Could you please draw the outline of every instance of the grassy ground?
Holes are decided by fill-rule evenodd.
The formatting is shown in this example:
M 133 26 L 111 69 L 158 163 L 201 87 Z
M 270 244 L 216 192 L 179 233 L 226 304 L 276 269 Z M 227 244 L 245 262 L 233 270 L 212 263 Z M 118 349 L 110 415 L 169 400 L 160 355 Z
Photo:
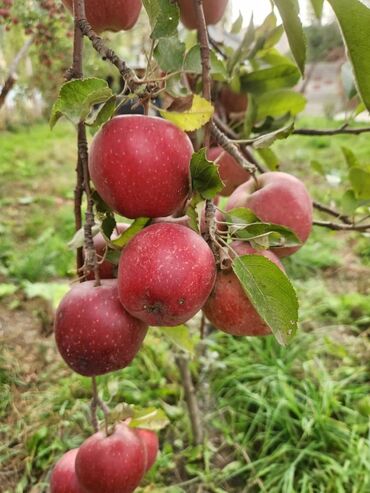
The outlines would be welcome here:
M 207 358 L 202 360 L 202 370 L 192 361 L 193 377 L 200 385 L 200 395 L 208 436 L 205 454 L 191 444 L 190 426 L 183 400 L 183 389 L 174 359 L 176 350 L 161 332 L 151 331 L 133 365 L 123 371 L 99 379 L 100 388 L 116 419 L 123 415 L 122 402 L 141 407 L 155 406 L 164 410 L 171 423 L 161 433 L 161 454 L 156 465 L 146 478 L 141 491 L 147 493 L 215 492 L 322 493 L 366 493 L 370 488 L 369 442 L 370 432 L 370 386 L 368 330 L 370 326 L 369 275 L 370 251 L 368 239 L 355 235 L 344 235 L 315 230 L 307 245 L 285 264 L 298 292 L 301 305 L 301 331 L 287 349 L 281 348 L 271 339 L 238 339 L 214 332 L 209 336 Z M 1 163 L 0 172 L 1 221 L 0 230 L 0 491 L 4 493 L 46 492 L 50 468 L 63 451 L 79 445 L 90 432 L 88 420 L 90 391 L 89 381 L 70 372 L 57 355 L 50 329 L 52 306 L 60 296 L 73 273 L 73 254 L 65 246 L 73 234 L 72 202 L 74 175 L 74 132 L 66 125 L 61 125 L 51 134 L 46 125 L 40 124 L 0 134 Z M 362 136 L 331 139 L 294 137 L 275 146 L 285 168 L 307 179 L 310 162 L 318 159 L 328 175 L 344 178 L 347 170 L 339 146 L 351 144 L 365 161 L 370 150 L 370 139 Z M 324 178 L 311 170 L 308 185 L 313 195 L 323 201 L 340 200 L 345 188 L 339 180 L 334 187 L 323 184 Z M 326 127 L 327 121 L 310 119 L 300 123 Z

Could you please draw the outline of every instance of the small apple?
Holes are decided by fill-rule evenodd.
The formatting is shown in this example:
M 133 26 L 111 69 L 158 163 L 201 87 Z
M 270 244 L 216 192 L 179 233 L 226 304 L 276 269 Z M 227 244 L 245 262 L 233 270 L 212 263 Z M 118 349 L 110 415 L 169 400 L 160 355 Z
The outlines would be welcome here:
M 123 30 L 129 30 L 135 25 L 139 16 L 142 5 L 141 0 L 85 0 L 85 4 L 86 16 L 94 31 L 95 31 L 99 34 L 104 31 L 110 31 L 117 32 Z M 73 13 L 73 0 L 62 0 L 65 6 Z
M 78 482 L 78 481 L 75 469 L 75 462 L 78 451 L 78 449 L 73 449 L 64 454 L 54 467 L 51 474 L 50 485 L 50 493 L 86 493 L 86 491 L 82 489 Z
M 220 92 L 219 96 L 219 100 L 225 110 L 227 114 L 235 113 L 237 114 L 242 113 L 246 111 L 248 106 L 248 98 L 247 94 L 243 93 L 238 93 L 227 87 L 223 87 Z
M 75 285 L 65 296 L 57 309 L 55 321 L 55 336 L 59 351 L 66 363 L 76 372 L 85 376 L 96 376 L 121 369 L 129 365 L 139 350 L 147 331 L 147 326 L 127 313 L 118 300 L 117 280 L 103 280 L 101 286 L 95 288 L 94 281 L 89 281 Z
M 219 173 L 221 178 L 225 185 L 223 189 L 219 194 L 223 196 L 229 196 L 238 186 L 247 181 L 250 177 L 249 172 L 243 169 L 229 153 L 225 152 L 223 148 L 218 146 L 219 147 L 213 147 L 208 150 L 207 156 L 209 160 L 214 161 L 218 159 L 217 163 L 219 167 Z
M 258 186 L 252 178 L 248 181 L 237 188 L 230 197 L 226 205 L 226 211 L 236 208 L 249 208 L 263 221 L 284 226 L 292 230 L 303 244 L 308 238 L 312 229 L 312 214 L 313 212 L 312 201 L 306 188 L 302 181 L 292 175 L 281 172 L 269 172 L 258 176 Z M 297 251 L 303 245 L 299 245 L 295 247 L 279 247 L 273 248 L 274 253 L 280 257 L 288 256 Z
M 138 486 L 146 470 L 147 464 L 147 453 L 142 440 L 133 429 L 129 428 L 126 424 L 122 423 L 115 426 L 114 432 L 108 436 L 102 432 L 98 432 L 86 440 L 81 446 L 76 458 L 76 471 L 79 482 L 89 493 L 132 493 Z
M 91 147 L 89 165 L 92 180 L 98 192 L 103 199 L 113 210 L 128 218 L 148 217 L 152 218 L 169 216 L 183 207 L 189 194 L 190 186 L 190 163 L 193 151 L 191 141 L 185 133 L 170 122 L 160 118 L 137 115 L 117 116 L 111 120 L 96 134 Z
M 159 443 L 157 434 L 153 431 L 148 429 L 140 428 L 134 428 L 134 430 L 137 435 L 142 441 L 145 447 L 147 454 L 147 459 L 145 472 L 149 471 L 149 470 L 154 464 L 156 460 L 159 448 Z
M 207 25 L 213 25 L 218 23 L 221 19 L 225 12 L 228 0 L 203 0 L 203 6 L 205 19 Z M 177 0 L 180 8 L 180 15 L 182 23 L 189 29 L 197 29 L 198 26 L 196 13 L 193 0 Z
M 203 312 L 211 323 L 217 328 L 225 332 L 235 336 L 262 336 L 271 334 L 271 330 L 261 318 L 245 293 L 237 277 L 232 270 L 218 272 L 215 286 L 207 302 L 203 308 Z M 266 250 L 262 251 L 256 251 L 250 245 L 239 242 L 233 242 L 231 246 L 238 255 L 252 255 L 250 254 L 262 255 L 276 264 L 280 269 L 284 271 L 284 269 L 278 258 L 270 251 Z
M 136 235 L 128 244 L 123 251 L 119 262 L 118 285 L 120 300 L 127 311 L 135 317 L 151 325 L 164 326 L 175 326 L 186 322 L 198 312 L 207 299 L 213 287 L 216 274 L 215 261 L 211 250 L 203 238 L 187 227 L 168 223 L 162 223 L 149 226 Z
M 104 260 L 99 266 L 99 273 L 101 279 L 112 279 L 117 277 L 117 266 L 113 264 L 108 260 Z M 98 256 L 98 261 L 104 257 L 106 253 L 107 245 L 106 241 L 102 233 L 98 233 L 93 239 L 96 252 Z M 118 223 L 111 237 L 112 240 L 116 239 L 119 235 L 129 228 L 129 224 L 123 223 Z M 87 280 L 95 280 L 94 272 L 89 272 L 86 277 Z

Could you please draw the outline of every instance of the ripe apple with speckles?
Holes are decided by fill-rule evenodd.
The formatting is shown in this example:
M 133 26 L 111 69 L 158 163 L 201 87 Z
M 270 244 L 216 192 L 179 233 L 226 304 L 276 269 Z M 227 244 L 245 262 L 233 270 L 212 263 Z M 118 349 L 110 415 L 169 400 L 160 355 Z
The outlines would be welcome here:
M 184 323 L 193 317 L 201 308 L 206 301 L 213 287 L 216 274 L 215 260 L 211 250 L 203 238 L 187 227 L 168 223 L 150 225 L 136 235 L 125 248 L 120 259 L 118 275 L 118 285 L 120 300 L 127 311 L 133 316 L 151 325 L 164 326 L 174 326 Z
M 106 123 L 96 135 L 92 143 L 89 160 L 89 167 L 92 180 L 99 194 L 111 209 L 128 218 L 148 217 L 152 218 L 169 216 L 183 208 L 190 192 L 190 163 L 193 152 L 191 141 L 185 133 L 169 121 L 156 117 L 136 115 L 126 115 L 116 117 Z
M 212 324 L 217 328 L 229 334 L 236 336 L 262 336 L 272 334 L 270 329 L 261 318 L 247 296 L 235 273 L 231 270 L 219 271 L 217 275 L 216 283 L 211 295 L 203 308 L 203 312 Z M 239 255 L 262 255 L 277 265 L 280 269 L 284 271 L 283 267 L 277 256 L 269 250 L 257 251 L 248 244 L 240 242 L 233 242 L 231 245 L 232 249 Z
M 250 177 L 250 173 L 241 167 L 232 156 L 221 147 L 217 146 L 218 147 L 213 147 L 208 150 L 207 155 L 208 159 L 212 161 L 217 161 L 220 176 L 225 186 L 219 194 L 223 196 L 228 196 L 239 186 L 247 181 Z
M 142 5 L 141 0 L 85 0 L 85 8 L 87 20 L 98 34 L 104 31 L 110 31 L 117 32 L 123 30 L 129 30 L 135 25 L 140 13 Z M 64 5 L 73 13 L 73 0 L 63 0 Z
M 76 462 L 76 471 L 79 482 L 89 493 L 131 493 L 137 488 L 147 469 L 148 459 L 146 446 L 141 438 L 137 433 L 135 429 L 129 428 L 124 422 L 116 425 L 113 433 L 108 436 L 102 432 L 98 432 L 86 440 L 81 446 L 77 455 Z
M 203 0 L 203 7 L 205 19 L 207 25 L 213 25 L 218 23 L 221 19 L 225 12 L 228 0 Z M 177 0 L 180 8 L 180 14 L 182 23 L 189 29 L 197 29 L 197 18 L 195 9 L 194 4 L 194 0 Z
M 88 281 L 73 287 L 65 296 L 57 309 L 55 321 L 55 335 L 58 349 L 66 363 L 76 372 L 85 376 L 96 376 L 121 369 L 129 365 L 139 350 L 147 331 L 147 325 L 141 321 L 134 318 L 123 308 L 119 300 L 116 280 L 103 280 L 101 286 L 95 287 L 94 281 Z
M 50 485 L 50 493 L 86 493 L 86 490 L 82 489 L 78 481 L 75 469 L 75 462 L 78 451 L 78 449 L 73 449 L 64 454 L 54 467 L 51 474 Z

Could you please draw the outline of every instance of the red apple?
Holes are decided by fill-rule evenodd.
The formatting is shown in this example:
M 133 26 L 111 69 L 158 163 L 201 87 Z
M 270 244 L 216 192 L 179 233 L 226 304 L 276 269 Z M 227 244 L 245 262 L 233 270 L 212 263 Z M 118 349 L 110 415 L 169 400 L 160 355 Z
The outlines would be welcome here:
M 242 113 L 246 111 L 248 106 L 248 98 L 247 94 L 243 93 L 238 93 L 227 87 L 223 87 L 220 92 L 219 96 L 219 100 L 224 108 L 227 114 L 236 113 Z
M 116 425 L 114 433 L 109 436 L 102 432 L 98 432 L 86 440 L 81 446 L 77 455 L 76 462 L 76 471 L 79 482 L 89 493 L 132 493 L 138 486 L 146 470 L 147 458 L 145 447 L 140 437 L 136 433 L 124 423 Z
M 226 7 L 228 3 L 228 0 L 203 0 L 203 4 L 205 19 L 207 25 L 213 25 L 218 23 L 221 19 L 225 12 Z M 180 14 L 182 23 L 189 29 L 197 29 L 198 25 L 197 18 L 194 6 L 194 0 L 177 0 L 180 8 Z
M 145 472 L 149 471 L 149 470 L 154 464 L 156 460 L 159 448 L 159 443 L 157 434 L 154 431 L 142 428 L 136 428 L 134 430 L 139 438 L 141 439 L 145 447 L 147 454 L 147 459 Z
M 75 371 L 85 376 L 95 376 L 118 370 L 129 365 L 139 350 L 147 331 L 147 326 L 127 313 L 118 300 L 117 280 L 103 280 L 101 286 L 95 288 L 93 280 L 75 285 L 63 299 L 56 312 L 55 325 L 55 335 L 58 349 L 66 363 Z
M 189 194 L 190 184 L 190 162 L 193 151 L 191 142 L 187 135 L 173 124 L 161 118 L 137 115 L 127 115 L 113 118 L 110 122 L 104 125 L 94 138 L 91 148 L 89 166 L 92 179 L 98 192 L 105 202 L 114 210 L 128 218 L 148 217 L 153 218 L 171 215 L 183 206 Z
M 108 260 L 104 260 L 99 266 L 99 273 L 101 279 L 112 279 L 117 277 L 117 266 L 113 264 Z M 106 241 L 102 233 L 98 233 L 93 239 L 96 252 L 98 256 L 98 260 L 100 260 L 104 257 L 106 253 L 107 245 Z M 116 239 L 119 235 L 129 228 L 129 224 L 123 223 L 118 223 L 111 237 L 112 240 Z M 89 272 L 86 277 L 87 280 L 95 280 L 94 272 Z
M 219 194 L 223 196 L 228 196 L 240 185 L 245 182 L 250 178 L 250 174 L 239 165 L 234 158 L 221 147 L 213 147 L 208 150 L 207 156 L 209 160 L 214 161 L 218 159 L 217 163 L 219 167 L 219 173 L 221 178 L 225 185 L 223 189 Z
M 213 287 L 216 273 L 215 262 L 212 252 L 206 242 L 192 230 L 184 226 L 166 223 L 149 226 L 136 235 L 125 248 L 120 258 L 118 280 L 120 300 L 125 308 L 131 315 L 152 325 L 165 326 L 174 326 L 184 323 L 195 315 L 206 301 Z
M 51 475 L 50 486 L 50 493 L 86 493 L 79 484 L 75 470 L 75 462 L 78 451 L 78 449 L 73 449 L 64 454 L 54 467 Z
M 271 334 L 271 330 L 261 318 L 245 293 L 237 277 L 232 270 L 218 272 L 214 289 L 203 309 L 204 314 L 215 327 L 227 333 L 237 336 L 262 336 Z M 261 251 L 254 250 L 250 245 L 239 242 L 233 242 L 231 246 L 238 255 L 252 255 L 250 254 L 262 255 L 276 264 L 282 271 L 284 269 L 278 258 L 272 252 L 267 250 Z
M 247 182 L 239 186 L 230 197 L 226 206 L 226 211 L 236 208 L 246 207 L 250 209 L 263 221 L 285 226 L 293 231 L 303 244 L 309 237 L 312 227 L 312 201 L 308 192 L 302 181 L 289 174 L 281 172 L 269 172 L 258 176 L 258 187 L 252 178 Z M 301 245 L 294 247 L 281 247 L 273 248 L 273 251 L 280 257 L 288 256 L 297 251 Z
M 117 32 L 123 30 L 129 30 L 134 26 L 139 16 L 142 4 L 141 0 L 85 0 L 85 4 L 86 16 L 93 29 L 98 33 L 105 31 L 110 31 Z M 65 6 L 72 12 L 73 10 L 73 0 L 62 0 Z

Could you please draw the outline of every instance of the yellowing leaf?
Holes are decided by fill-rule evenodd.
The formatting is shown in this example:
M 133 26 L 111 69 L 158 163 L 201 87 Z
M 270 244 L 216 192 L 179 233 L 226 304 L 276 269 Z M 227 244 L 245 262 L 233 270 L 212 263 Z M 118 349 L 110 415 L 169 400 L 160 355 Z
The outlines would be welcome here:
M 185 131 L 194 131 L 200 128 L 210 121 L 214 112 L 214 107 L 209 101 L 197 95 L 194 95 L 191 108 L 183 112 L 172 112 L 165 110 L 160 110 L 161 116 L 170 121 L 180 128 Z

